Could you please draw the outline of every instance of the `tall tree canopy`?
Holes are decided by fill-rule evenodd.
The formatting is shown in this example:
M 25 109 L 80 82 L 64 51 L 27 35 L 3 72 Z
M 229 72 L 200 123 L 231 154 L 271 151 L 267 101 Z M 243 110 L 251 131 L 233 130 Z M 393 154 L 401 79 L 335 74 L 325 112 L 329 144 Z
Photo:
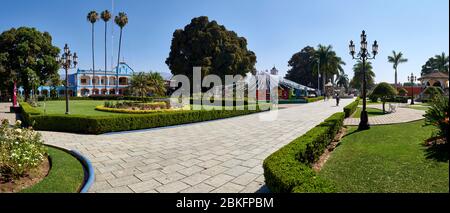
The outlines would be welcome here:
M 317 72 L 313 73 L 313 65 L 318 62 L 314 59 L 315 55 L 315 51 L 313 47 L 307 46 L 300 51 L 294 54 L 288 62 L 288 64 L 291 68 L 287 72 L 285 78 L 306 86 L 311 84 L 313 88 L 317 88 L 318 81 L 317 78 Z
M 334 75 L 339 75 L 344 73 L 344 71 L 342 65 L 345 65 L 345 61 L 344 63 L 341 58 L 337 56 L 336 52 L 333 49 L 331 45 L 325 46 L 326 45 L 321 45 L 319 44 L 315 53 L 315 58 L 319 59 L 320 61 L 320 68 L 318 64 L 314 64 L 314 69 L 316 73 L 319 69 L 322 76 L 322 91 L 326 91 L 324 85 L 331 79 L 332 82 L 334 82 Z
M 353 67 L 354 75 L 351 81 L 350 82 L 350 86 L 353 88 L 358 89 L 362 92 L 363 72 L 363 66 L 362 61 L 358 61 Z M 366 71 L 366 84 L 367 82 L 366 88 L 367 90 L 373 88 L 374 86 L 374 82 L 375 74 L 372 69 L 373 69 L 372 66 L 371 62 L 366 62 L 366 67 L 365 65 Z
M 192 79 L 193 67 L 202 67 L 202 76 L 210 74 L 215 74 L 223 78 L 226 75 L 234 75 L 239 74 L 244 75 L 248 72 L 253 72 L 256 59 L 255 53 L 247 49 L 247 40 L 243 37 L 239 37 L 235 32 L 227 30 L 224 26 L 220 25 L 215 21 L 209 21 L 207 16 L 201 16 L 191 20 L 191 23 L 184 27 L 184 29 L 177 29 L 173 34 L 170 53 L 166 63 L 174 75 L 183 74 Z
M 34 85 L 36 81 L 43 82 L 47 81 L 58 72 L 59 65 L 55 58 L 59 53 L 60 49 L 52 44 L 52 38 L 48 32 L 41 32 L 34 28 L 22 27 L 17 29 L 13 28 L 0 34 L 0 62 L 5 72 L 1 74 L 5 78 L 8 85 L 15 81 L 24 88 L 25 98 L 28 99 L 30 91 Z
M 428 61 L 422 66 L 421 75 L 425 75 L 433 72 L 436 70 L 442 72 L 449 73 L 449 56 L 447 55 L 444 52 L 439 55 L 435 55 L 434 57 L 428 59 Z

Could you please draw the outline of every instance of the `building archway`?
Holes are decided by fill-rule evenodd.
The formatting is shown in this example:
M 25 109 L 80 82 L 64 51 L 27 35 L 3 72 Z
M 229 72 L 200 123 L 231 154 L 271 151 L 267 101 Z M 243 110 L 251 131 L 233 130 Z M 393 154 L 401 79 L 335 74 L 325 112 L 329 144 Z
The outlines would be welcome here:
M 115 89 L 110 89 L 109 92 L 110 95 L 114 95 L 115 93 Z
M 109 85 L 115 85 L 115 79 L 117 78 L 113 77 L 109 77 Z
M 119 85 L 128 85 L 128 78 L 126 77 L 120 77 L 119 80 Z
M 84 89 L 81 89 L 81 95 L 84 96 L 88 96 L 90 94 L 90 90 L 86 88 L 82 88 Z
M 88 76 L 81 76 L 80 79 L 80 84 L 83 85 L 89 85 L 91 84 L 90 80 L 92 79 Z
M 106 89 L 102 89 L 101 92 L 102 95 L 107 95 L 108 90 Z
M 92 95 L 99 95 L 99 89 L 95 88 L 97 89 L 93 89 L 92 91 Z
M 435 81 L 437 82 L 434 82 L 433 86 L 437 87 L 441 87 L 442 88 L 441 82 L 439 81 Z

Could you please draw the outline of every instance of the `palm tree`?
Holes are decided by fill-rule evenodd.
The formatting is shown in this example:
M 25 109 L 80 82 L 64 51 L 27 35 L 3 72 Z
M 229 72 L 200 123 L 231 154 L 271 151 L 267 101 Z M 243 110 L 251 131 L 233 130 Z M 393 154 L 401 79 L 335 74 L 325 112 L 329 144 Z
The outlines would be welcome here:
M 358 61 L 353 67 L 354 75 L 350 83 L 351 87 L 354 88 L 359 88 L 362 93 L 362 83 L 364 79 L 363 76 L 364 76 L 363 69 L 363 65 L 362 61 Z M 374 74 L 371 62 L 366 62 L 365 68 L 366 72 L 366 82 L 367 88 L 365 89 L 370 89 L 374 84 L 375 72 Z
M 149 90 L 153 95 L 157 95 L 161 96 L 165 95 L 166 91 L 165 81 L 164 80 L 160 73 L 156 72 L 149 72 L 147 78 L 148 76 L 149 86 Z
M 347 91 L 349 84 L 349 80 L 348 75 L 343 72 L 341 74 L 340 72 L 340 76 L 339 74 L 336 80 L 336 84 L 340 87 L 344 87 Z
M 317 49 L 315 53 L 315 58 L 320 60 L 320 71 L 322 74 L 322 91 L 325 91 L 325 87 L 326 81 L 330 77 L 334 83 L 334 75 L 339 75 L 340 72 L 343 72 L 343 68 L 342 65 L 345 65 L 345 61 L 344 63 L 341 58 L 337 56 L 335 51 L 333 50 L 331 45 L 326 46 L 322 45 L 319 44 Z M 313 66 L 313 69 L 317 71 L 319 66 L 316 62 Z
M 449 72 L 449 56 L 446 56 L 444 52 L 443 52 L 439 55 L 435 55 L 433 62 L 434 64 L 434 68 L 435 66 L 437 70 L 443 72 Z
M 95 89 L 95 64 L 94 47 L 94 25 L 95 23 L 98 19 L 98 13 L 95 11 L 90 11 L 87 16 L 87 20 L 91 23 L 92 27 L 92 31 L 91 29 L 92 35 L 92 60 L 93 78 L 93 92 Z
M 398 87 L 397 82 L 397 68 L 400 63 L 404 63 L 408 61 L 409 60 L 403 57 L 403 53 L 401 52 L 396 53 L 396 51 L 392 51 L 393 55 L 392 56 L 388 56 L 388 62 L 392 63 L 395 71 L 395 84 L 396 88 Z
M 145 96 L 149 93 L 151 93 L 154 95 L 158 95 L 163 96 L 166 92 L 165 82 L 163 78 L 159 73 L 155 72 L 146 73 L 144 72 L 138 72 L 140 73 L 133 74 L 130 84 L 130 88 L 132 92 L 139 96 L 140 96 L 143 101 Z
M 105 48 L 105 54 L 104 58 L 105 62 L 105 77 L 107 80 L 107 23 L 111 18 L 111 13 L 107 10 L 106 10 L 101 13 L 101 18 L 105 23 L 105 32 L 104 36 Z M 105 82 L 105 91 L 107 91 L 106 79 Z
M 118 72 L 120 61 L 121 43 L 122 39 L 122 35 L 123 29 L 126 25 L 128 22 L 128 18 L 126 14 L 127 13 L 121 12 L 115 18 L 115 22 L 120 28 L 119 46 L 118 51 L 118 57 L 116 71 L 116 79 L 118 79 Z M 118 80 L 116 80 L 116 94 L 118 91 Z
M 142 72 L 140 72 L 132 75 L 130 85 L 130 90 L 136 95 L 141 96 L 142 101 L 143 100 L 145 95 L 148 93 L 149 89 L 148 79 L 146 73 Z

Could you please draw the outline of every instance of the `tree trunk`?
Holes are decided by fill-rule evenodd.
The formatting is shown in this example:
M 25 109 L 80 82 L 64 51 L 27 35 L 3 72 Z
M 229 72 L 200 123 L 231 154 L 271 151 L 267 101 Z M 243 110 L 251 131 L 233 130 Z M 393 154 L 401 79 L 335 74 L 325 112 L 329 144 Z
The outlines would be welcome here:
M 92 46 L 92 60 L 93 76 L 93 94 L 95 91 L 95 83 L 96 85 L 95 78 L 95 58 L 94 53 L 95 55 L 94 48 L 94 23 L 92 23 L 92 44 L 91 42 Z
M 105 59 L 104 57 L 105 61 L 105 83 L 104 81 L 105 87 L 105 93 L 106 95 L 107 87 L 107 83 L 106 85 L 107 81 L 107 23 L 105 20 L 105 35 L 104 39 L 105 49 Z
M 382 105 L 383 113 L 384 115 L 385 113 L 385 102 L 383 100 L 383 107 Z
M 395 88 L 397 89 L 398 88 L 397 81 L 397 68 L 395 68 Z
M 122 32 L 122 28 L 120 28 L 119 44 L 118 53 L 118 57 L 116 71 L 116 94 L 120 94 L 118 93 L 119 91 L 119 75 L 118 70 L 119 72 L 120 56 L 121 48 Z

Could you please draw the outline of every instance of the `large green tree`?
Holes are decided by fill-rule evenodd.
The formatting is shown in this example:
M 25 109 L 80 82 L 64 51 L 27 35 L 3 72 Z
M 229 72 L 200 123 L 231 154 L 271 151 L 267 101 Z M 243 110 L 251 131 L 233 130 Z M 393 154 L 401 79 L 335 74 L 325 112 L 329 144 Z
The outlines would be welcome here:
M 363 66 L 362 61 L 358 61 L 353 67 L 354 75 L 351 81 L 350 82 L 350 86 L 353 88 L 358 89 L 361 93 L 362 91 L 362 83 L 364 79 L 363 76 Z M 366 67 L 366 84 L 367 82 L 366 89 L 368 90 L 374 87 L 374 82 L 375 74 L 373 70 L 371 62 L 366 62 L 365 69 Z
M 186 25 L 183 29 L 178 29 L 174 32 L 169 57 L 165 60 L 173 75 L 182 74 L 187 76 L 192 80 L 193 67 L 202 67 L 202 76 L 213 74 L 217 75 L 223 79 L 225 75 L 235 75 L 237 74 L 244 75 L 255 70 L 256 57 L 254 53 L 247 49 L 247 40 L 243 37 L 239 37 L 235 32 L 227 30 L 224 26 L 220 25 L 215 21 L 210 21 L 206 15 L 192 19 L 190 24 Z
M 59 65 L 55 58 L 59 53 L 59 48 L 53 45 L 51 35 L 47 32 L 41 32 L 34 28 L 22 27 L 18 28 L 13 28 L 0 34 L 0 63 L 2 66 L 4 71 L 2 73 L 3 84 L 11 85 L 15 80 L 19 86 L 23 86 L 25 94 L 25 99 L 28 100 L 30 92 L 33 86 L 35 86 L 35 82 L 40 82 L 47 81 L 58 72 Z
M 428 61 L 422 66 L 421 75 L 425 75 L 433 72 L 436 70 L 442 72 L 449 73 L 449 56 L 443 52 L 439 55 L 435 55 L 434 57 L 428 59 Z
M 314 63 L 318 63 L 317 62 L 314 57 L 315 55 L 315 51 L 313 47 L 307 46 L 300 51 L 294 54 L 288 62 L 290 68 L 287 72 L 285 78 L 306 86 L 311 85 L 315 88 L 317 88 L 318 84 L 317 76 L 317 72 L 314 73 L 313 70 Z
M 383 106 L 382 104 L 383 113 L 385 113 L 385 104 L 388 99 L 391 98 L 397 94 L 397 91 L 389 84 L 385 82 L 381 82 L 376 86 L 372 92 L 371 96 L 373 96 L 381 99 Z
M 320 65 L 318 64 L 314 64 L 314 69 L 316 73 L 319 70 L 322 77 L 322 91 L 326 91 L 325 90 L 324 84 L 331 79 L 332 82 L 334 82 L 334 75 L 339 75 L 343 73 L 344 71 L 342 65 L 345 65 L 345 61 L 344 63 L 341 58 L 337 56 L 336 52 L 333 49 L 331 45 L 326 46 L 324 45 L 319 44 L 316 50 L 315 54 L 315 58 L 319 59 L 320 61 Z
M 153 95 L 157 95 L 161 96 L 165 95 L 166 91 L 165 82 L 162 76 L 157 72 L 153 72 L 147 73 L 143 72 L 139 72 L 132 75 L 130 86 L 131 91 L 136 95 L 141 96 L 142 100 L 148 93 L 152 93 Z
M 393 68 L 395 72 L 395 86 L 398 87 L 397 75 L 397 71 L 398 65 L 402 63 L 405 63 L 409 60 L 403 57 L 403 53 L 401 52 L 392 51 L 392 56 L 388 56 L 388 62 L 393 64 Z

